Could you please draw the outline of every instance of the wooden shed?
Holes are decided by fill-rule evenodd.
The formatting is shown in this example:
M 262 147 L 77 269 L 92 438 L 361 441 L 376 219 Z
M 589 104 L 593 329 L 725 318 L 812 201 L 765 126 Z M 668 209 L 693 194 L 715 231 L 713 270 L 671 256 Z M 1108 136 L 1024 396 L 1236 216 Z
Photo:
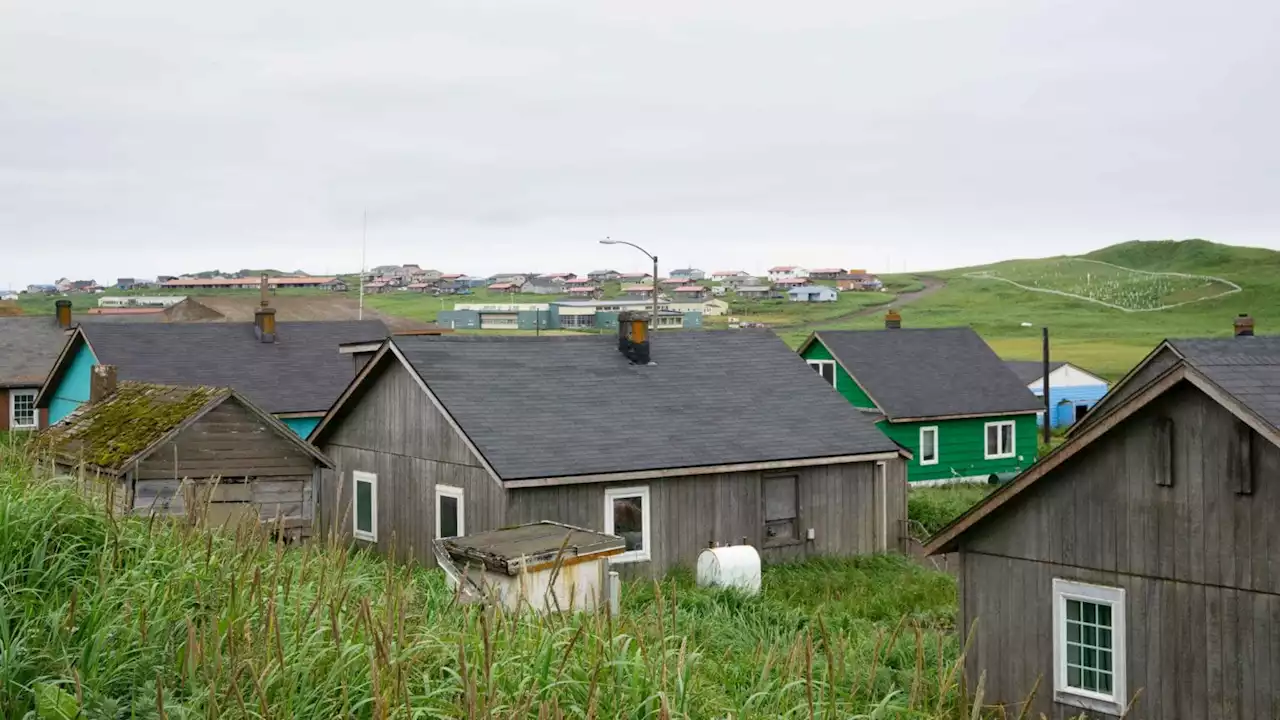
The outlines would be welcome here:
M 314 480 L 320 469 L 333 467 L 328 459 L 279 421 L 230 388 L 185 387 L 126 381 L 111 390 L 110 365 L 95 369 L 95 391 L 100 395 L 42 433 L 37 444 L 61 472 L 83 476 L 88 485 L 107 497 L 116 511 L 201 518 L 211 524 L 260 522 L 283 528 L 290 539 L 309 537 L 314 516 Z
M 928 543 L 928 552 L 959 554 L 960 631 L 973 632 L 965 658 L 967 680 L 974 690 L 982 677 L 986 701 L 1004 705 L 1008 716 L 1063 718 L 1205 718 L 1243 720 L 1280 717 L 1280 469 L 1280 337 L 1178 341 L 1180 356 L 1142 385 L 1133 387 L 1051 454 L 967 512 Z

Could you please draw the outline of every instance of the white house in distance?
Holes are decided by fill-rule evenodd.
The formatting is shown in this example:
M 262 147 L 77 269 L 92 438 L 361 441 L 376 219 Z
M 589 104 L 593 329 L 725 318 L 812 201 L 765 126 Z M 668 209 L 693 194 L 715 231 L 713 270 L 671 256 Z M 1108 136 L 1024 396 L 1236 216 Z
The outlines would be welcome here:
M 780 280 L 789 279 L 803 279 L 809 277 L 809 270 L 795 266 L 776 266 L 768 269 L 768 276 L 769 280 L 776 283 Z
M 1056 361 L 1050 363 L 1050 386 L 1051 428 L 1069 427 L 1086 414 L 1109 390 L 1108 381 L 1068 362 Z M 1043 361 L 1006 361 L 1006 365 L 1039 397 L 1043 398 Z M 1043 412 L 1038 416 L 1043 423 Z
M 679 269 L 675 269 L 670 272 L 670 277 L 674 279 L 680 279 L 688 281 L 699 281 L 705 279 L 706 275 L 703 270 L 695 268 L 683 268 Z
M 722 283 L 733 279 L 750 277 L 749 273 L 739 270 L 719 270 L 712 273 L 711 277 L 713 281 Z

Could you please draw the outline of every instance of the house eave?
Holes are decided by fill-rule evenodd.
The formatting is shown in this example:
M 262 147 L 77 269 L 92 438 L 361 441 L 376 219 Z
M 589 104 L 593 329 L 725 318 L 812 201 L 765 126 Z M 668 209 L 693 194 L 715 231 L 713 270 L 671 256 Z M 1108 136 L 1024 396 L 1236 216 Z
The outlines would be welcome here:
M 886 419 L 891 423 L 930 422 L 953 420 L 1006 417 L 1038 414 L 1044 409 L 1034 409 L 1010 410 L 978 413 L 967 413 L 947 415 L 919 416 L 898 417 L 894 416 L 887 416 Z

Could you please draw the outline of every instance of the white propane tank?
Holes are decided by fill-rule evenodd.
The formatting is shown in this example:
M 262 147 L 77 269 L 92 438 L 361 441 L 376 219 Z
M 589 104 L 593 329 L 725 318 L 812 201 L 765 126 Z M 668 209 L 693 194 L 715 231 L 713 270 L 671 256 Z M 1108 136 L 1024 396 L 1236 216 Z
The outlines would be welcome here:
M 704 549 L 698 557 L 696 568 L 696 581 L 699 586 L 734 588 L 751 595 L 759 594 L 761 584 L 761 562 L 760 555 L 754 547 L 747 545 L 736 545 Z

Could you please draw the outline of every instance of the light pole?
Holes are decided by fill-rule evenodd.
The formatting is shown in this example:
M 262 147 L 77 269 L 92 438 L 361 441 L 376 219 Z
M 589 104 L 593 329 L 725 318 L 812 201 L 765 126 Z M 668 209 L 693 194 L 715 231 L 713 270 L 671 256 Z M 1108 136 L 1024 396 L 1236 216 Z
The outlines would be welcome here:
M 638 250 L 651 259 L 653 264 L 652 281 L 652 314 L 650 324 L 650 328 L 654 330 L 658 329 L 658 256 L 650 253 L 643 248 L 633 243 L 625 241 L 617 241 L 607 237 L 599 241 L 601 244 L 612 245 L 622 244 L 630 246 Z

